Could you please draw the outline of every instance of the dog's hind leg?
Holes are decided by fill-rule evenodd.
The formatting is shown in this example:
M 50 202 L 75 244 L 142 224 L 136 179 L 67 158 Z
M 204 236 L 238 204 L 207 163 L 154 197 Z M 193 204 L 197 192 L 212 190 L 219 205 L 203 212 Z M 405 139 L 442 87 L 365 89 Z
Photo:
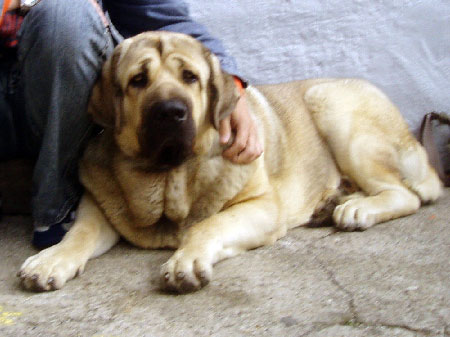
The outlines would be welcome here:
M 417 142 L 415 147 L 401 151 L 399 161 L 399 168 L 402 175 L 404 184 L 407 186 L 418 195 L 423 203 L 426 203 L 436 201 L 442 192 L 442 184 L 435 170 L 430 166 L 427 155 L 424 148 Z
M 110 249 L 118 241 L 119 236 L 106 219 L 100 210 L 89 195 L 85 194 L 82 199 L 78 208 L 76 221 L 60 243 L 44 250 L 35 255 L 28 258 L 23 264 L 18 274 L 24 287 L 29 290 L 42 291 L 55 290 L 60 288 L 69 280 L 83 272 L 86 262 L 91 258 L 97 257 Z
M 377 223 L 404 216 L 414 213 L 420 206 L 420 201 L 417 195 L 411 191 L 403 184 L 398 172 L 381 161 L 369 157 L 362 157 L 350 170 L 353 174 L 350 175 L 367 195 L 349 199 L 342 204 L 337 206 L 333 213 L 333 217 L 336 227 L 346 230 L 366 229 Z
M 305 94 L 305 101 L 315 121 L 317 128 L 327 143 L 341 172 L 351 178 L 365 192 L 366 196 L 351 199 L 336 207 L 333 217 L 337 227 L 347 230 L 365 229 L 377 223 L 414 213 L 420 207 L 421 201 L 435 200 L 440 194 L 441 186 L 436 174 L 429 164 L 422 148 L 409 131 L 405 122 L 396 108 L 383 93 L 365 81 L 357 80 L 336 80 L 311 87 Z

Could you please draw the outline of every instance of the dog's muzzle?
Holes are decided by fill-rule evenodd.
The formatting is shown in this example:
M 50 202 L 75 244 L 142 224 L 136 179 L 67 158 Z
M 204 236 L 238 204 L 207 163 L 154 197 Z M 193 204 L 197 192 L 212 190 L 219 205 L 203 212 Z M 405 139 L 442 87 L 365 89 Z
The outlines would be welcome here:
M 154 102 L 144 110 L 144 116 L 143 120 L 142 131 L 139 138 L 141 147 L 141 155 L 151 161 L 151 169 L 157 171 L 167 170 L 178 166 L 184 162 L 191 154 L 195 136 L 195 126 L 192 116 L 190 104 L 181 99 L 169 99 Z
M 188 117 L 189 109 L 185 103 L 180 100 L 174 99 L 157 102 L 152 105 L 150 109 L 150 114 L 155 123 L 157 123 L 163 126 L 165 125 L 169 127 L 186 121 Z

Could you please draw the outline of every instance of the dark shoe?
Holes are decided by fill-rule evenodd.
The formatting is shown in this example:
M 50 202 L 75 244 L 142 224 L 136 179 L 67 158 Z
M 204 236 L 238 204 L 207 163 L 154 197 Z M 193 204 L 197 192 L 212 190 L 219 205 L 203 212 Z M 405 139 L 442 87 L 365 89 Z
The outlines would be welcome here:
M 35 225 L 35 229 L 33 235 L 32 243 L 36 248 L 41 249 L 47 248 L 60 242 L 70 227 L 73 223 L 75 219 L 75 211 L 71 211 L 64 220 L 59 223 L 55 224 L 51 226 L 41 226 Z

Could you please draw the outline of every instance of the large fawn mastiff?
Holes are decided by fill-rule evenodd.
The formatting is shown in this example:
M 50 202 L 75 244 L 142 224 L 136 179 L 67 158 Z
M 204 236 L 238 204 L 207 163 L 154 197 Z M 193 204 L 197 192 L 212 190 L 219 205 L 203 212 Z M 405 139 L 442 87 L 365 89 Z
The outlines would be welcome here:
M 257 125 L 260 139 L 264 146 L 264 154 L 249 165 L 233 164 L 223 158 L 217 129 L 219 121 L 233 111 L 239 96 L 232 77 L 221 70 L 218 59 L 198 41 L 185 35 L 165 32 L 148 32 L 123 41 L 104 65 L 101 77 L 94 87 L 88 111 L 105 130 L 91 141 L 80 163 L 80 177 L 86 191 L 79 205 L 75 223 L 61 242 L 27 259 L 19 272 L 24 288 L 38 290 L 57 290 L 84 270 L 87 261 L 108 251 L 121 236 L 136 246 L 144 248 L 172 248 L 177 250 L 161 268 L 161 284 L 164 289 L 185 292 L 199 289 L 211 280 L 213 265 L 219 261 L 256 247 L 269 244 L 284 236 L 289 228 L 307 224 L 329 210 L 336 227 L 343 230 L 362 230 L 384 221 L 412 214 L 424 203 L 436 200 L 441 192 L 441 183 L 428 161 L 425 151 L 412 135 L 397 109 L 382 92 L 367 82 L 355 79 L 315 79 L 274 85 L 250 86 L 245 92 L 249 110 Z M 358 188 L 347 194 L 340 186 L 344 180 Z

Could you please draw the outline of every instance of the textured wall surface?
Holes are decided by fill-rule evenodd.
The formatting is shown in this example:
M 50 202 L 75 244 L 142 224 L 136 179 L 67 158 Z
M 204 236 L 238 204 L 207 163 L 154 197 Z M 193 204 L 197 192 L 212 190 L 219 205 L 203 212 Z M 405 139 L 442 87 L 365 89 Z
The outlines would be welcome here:
M 361 77 L 371 81 L 384 90 L 398 106 L 412 128 L 416 130 L 424 113 L 435 110 L 450 112 L 450 0 L 407 1 L 403 0 L 326 0 L 265 0 L 261 1 L 247 0 L 188 0 L 193 17 L 205 24 L 214 35 L 222 40 L 230 54 L 235 57 L 243 75 L 254 84 L 279 82 L 314 77 Z

